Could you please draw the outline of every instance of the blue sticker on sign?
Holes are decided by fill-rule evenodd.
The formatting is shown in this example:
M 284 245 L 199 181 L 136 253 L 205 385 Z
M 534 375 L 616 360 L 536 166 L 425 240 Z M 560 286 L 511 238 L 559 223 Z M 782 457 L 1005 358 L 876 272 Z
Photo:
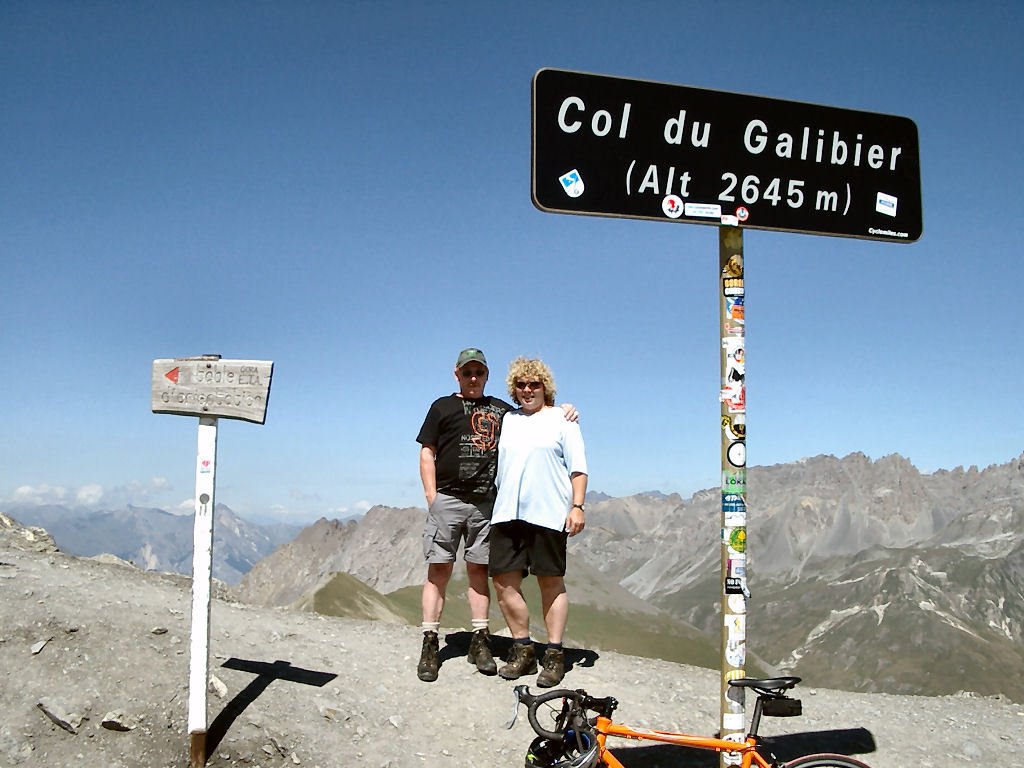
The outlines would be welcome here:
M 584 184 L 581 176 L 578 170 L 574 169 L 558 177 L 566 194 L 571 198 L 578 198 L 584 193 Z

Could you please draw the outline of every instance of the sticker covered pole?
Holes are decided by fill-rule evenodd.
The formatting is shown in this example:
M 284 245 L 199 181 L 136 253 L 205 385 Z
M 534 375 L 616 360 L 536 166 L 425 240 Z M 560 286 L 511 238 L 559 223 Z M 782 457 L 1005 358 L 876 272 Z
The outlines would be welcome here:
M 743 742 L 745 736 L 744 689 L 729 687 L 729 680 L 745 677 L 747 584 L 746 579 L 746 400 L 745 377 L 745 301 L 743 235 L 741 227 L 722 225 L 719 229 L 719 294 L 721 341 L 721 390 L 720 394 L 721 454 L 721 599 L 722 603 L 720 731 L 723 737 Z M 739 764 L 739 755 L 721 753 L 721 766 Z

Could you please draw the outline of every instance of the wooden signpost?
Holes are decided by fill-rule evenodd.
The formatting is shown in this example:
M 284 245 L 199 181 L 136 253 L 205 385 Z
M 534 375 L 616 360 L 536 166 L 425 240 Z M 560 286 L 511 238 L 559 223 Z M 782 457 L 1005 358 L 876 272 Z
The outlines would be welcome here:
M 273 363 L 268 361 L 240 360 L 222 360 L 218 354 L 205 356 L 154 360 L 152 371 L 152 412 L 157 413 L 192 416 L 230 418 L 261 424 L 265 422 Z
M 923 232 L 916 125 L 909 118 L 660 83 L 543 68 L 533 76 L 531 194 L 534 205 L 541 211 L 719 226 L 718 292 L 721 336 L 721 606 L 721 736 L 742 741 L 746 733 L 743 688 L 733 689 L 728 681 L 745 675 L 747 616 L 747 535 L 745 333 L 746 329 L 743 230 L 749 228 L 840 236 L 901 243 L 915 242 Z M 722 754 L 723 765 L 739 756 Z
M 209 646 L 218 418 L 243 420 L 260 424 L 265 423 L 273 366 L 270 361 L 222 360 L 218 354 L 195 357 L 154 360 L 152 368 L 152 412 L 199 417 L 195 489 L 195 508 L 188 713 L 188 728 L 190 736 L 189 768 L 202 768 L 207 761 Z

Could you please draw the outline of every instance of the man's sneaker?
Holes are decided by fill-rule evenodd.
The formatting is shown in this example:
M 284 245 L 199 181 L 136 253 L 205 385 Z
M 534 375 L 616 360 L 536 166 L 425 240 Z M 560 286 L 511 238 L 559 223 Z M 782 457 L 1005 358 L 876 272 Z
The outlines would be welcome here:
M 422 681 L 428 682 L 432 682 L 436 680 L 438 676 L 439 665 L 439 644 L 437 632 L 428 631 L 423 633 L 423 641 L 420 659 L 418 664 L 417 671 L 418 678 Z
M 549 688 L 561 682 L 564 676 L 564 653 L 562 649 L 558 648 L 547 648 L 542 661 L 542 669 L 537 679 L 537 686 L 543 688 Z
M 469 663 L 475 664 L 478 671 L 485 675 L 494 675 L 497 671 L 497 666 L 490 649 L 487 629 L 481 629 L 473 632 L 470 643 L 467 659 Z
M 509 661 L 497 671 L 502 678 L 511 680 L 516 679 L 523 675 L 537 673 L 537 666 L 534 646 L 532 642 L 527 644 L 513 643 Z

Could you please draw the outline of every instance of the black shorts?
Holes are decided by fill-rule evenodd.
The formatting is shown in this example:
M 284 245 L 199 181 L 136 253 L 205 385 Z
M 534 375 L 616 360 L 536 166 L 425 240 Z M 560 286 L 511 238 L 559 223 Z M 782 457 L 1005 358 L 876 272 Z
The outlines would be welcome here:
M 493 576 L 515 571 L 529 572 L 536 576 L 564 576 L 566 571 L 567 533 L 553 530 L 521 521 L 509 521 L 492 525 L 490 529 L 490 545 L 489 574 Z

